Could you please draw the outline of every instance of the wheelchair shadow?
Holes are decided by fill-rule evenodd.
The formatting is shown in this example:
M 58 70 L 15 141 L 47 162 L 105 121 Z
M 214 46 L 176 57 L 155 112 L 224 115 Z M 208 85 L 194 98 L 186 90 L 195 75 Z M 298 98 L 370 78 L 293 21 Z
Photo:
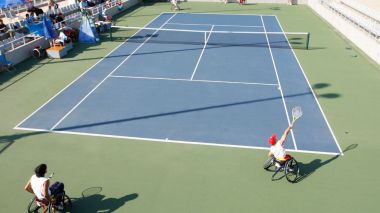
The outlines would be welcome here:
M 309 163 L 305 164 L 301 162 L 298 162 L 299 167 L 300 171 L 299 177 L 297 178 L 296 183 L 303 181 L 305 179 L 311 175 L 320 168 L 326 165 L 339 158 L 342 155 L 336 155 L 331 158 L 327 160 L 323 161 L 320 159 L 316 159 L 312 161 Z M 357 148 L 358 144 L 352 144 L 347 147 L 347 148 L 343 150 L 343 153 Z
M 87 194 L 82 193 L 83 197 L 79 198 L 76 198 L 72 199 L 72 201 L 73 207 L 71 212 L 79 212 L 94 213 L 101 212 L 108 213 L 113 212 L 120 208 L 122 206 L 131 201 L 135 199 L 139 196 L 137 193 L 128 194 L 122 197 L 118 198 L 108 198 L 105 196 L 98 193 L 99 192 L 100 192 L 102 188 L 100 187 L 93 187 L 88 189 L 100 189 L 97 193 Z M 88 190 L 87 188 L 85 191 Z

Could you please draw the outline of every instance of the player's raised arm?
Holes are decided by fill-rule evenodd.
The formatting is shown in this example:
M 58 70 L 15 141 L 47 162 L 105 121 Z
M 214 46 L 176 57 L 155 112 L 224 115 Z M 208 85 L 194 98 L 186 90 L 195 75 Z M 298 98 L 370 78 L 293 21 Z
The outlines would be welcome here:
M 288 127 L 284 132 L 282 136 L 279 140 L 278 143 L 282 143 L 280 144 L 283 145 L 286 139 L 286 138 L 290 131 L 292 127 L 292 125 L 289 125 Z

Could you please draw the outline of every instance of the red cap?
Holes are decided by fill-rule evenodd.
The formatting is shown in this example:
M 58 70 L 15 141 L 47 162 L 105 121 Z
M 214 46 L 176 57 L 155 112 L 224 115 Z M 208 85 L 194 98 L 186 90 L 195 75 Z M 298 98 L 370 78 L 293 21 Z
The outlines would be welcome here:
M 275 145 L 277 141 L 276 138 L 276 134 L 274 134 L 271 136 L 270 137 L 268 141 L 270 145 Z

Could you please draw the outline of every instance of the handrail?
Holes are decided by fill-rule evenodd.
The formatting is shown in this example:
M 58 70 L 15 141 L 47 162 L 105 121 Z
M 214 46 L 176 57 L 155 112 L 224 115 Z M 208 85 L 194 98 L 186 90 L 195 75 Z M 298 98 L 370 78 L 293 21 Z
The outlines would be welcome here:
M 344 17 L 348 20 L 360 27 L 377 39 L 379 39 L 380 37 L 380 23 L 374 21 L 370 22 L 366 17 L 359 15 L 359 12 L 349 7 L 344 4 L 339 3 L 339 2 L 332 1 L 330 2 L 325 2 L 328 7 L 339 14 Z M 357 15 L 354 14 L 357 13 Z
M 35 37 L 33 38 L 38 38 L 41 36 L 37 36 L 33 33 L 32 33 L 25 35 L 19 38 L 14 39 L 11 41 L 7 43 L 2 43 L 4 44 L 0 45 L 0 50 L 6 52 L 11 51 L 15 49 L 20 46 L 25 45 L 27 43 L 28 43 L 26 38 Z M 21 45 L 16 45 L 19 44 Z M 10 46 L 10 50 L 9 48 Z

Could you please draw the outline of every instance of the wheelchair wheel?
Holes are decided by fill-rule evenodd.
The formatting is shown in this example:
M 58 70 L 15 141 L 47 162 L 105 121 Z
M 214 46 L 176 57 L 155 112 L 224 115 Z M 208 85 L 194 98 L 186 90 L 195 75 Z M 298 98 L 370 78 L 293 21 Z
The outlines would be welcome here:
M 46 56 L 46 50 L 44 49 L 40 46 L 36 46 L 32 51 L 32 54 L 34 58 L 42 58 Z
M 28 205 L 27 212 L 30 213 L 38 213 L 40 208 L 42 207 L 38 206 L 35 200 L 35 197 L 33 197 L 30 201 Z
M 286 178 L 289 182 L 294 183 L 296 182 L 299 174 L 299 169 L 297 161 L 293 158 L 292 159 L 286 162 L 285 165 L 285 174 Z
M 71 211 L 72 207 L 72 202 L 70 198 L 70 197 L 65 194 L 64 199 L 64 207 L 65 211 Z
M 274 161 L 274 158 L 272 157 L 270 158 L 268 158 L 265 162 L 263 166 L 264 169 L 268 171 L 270 171 L 274 169 L 275 168 L 271 168 L 275 165 Z
M 60 209 L 56 208 L 55 212 L 56 212 L 60 213 L 71 212 L 72 207 L 72 203 L 70 197 L 65 194 L 63 200 L 63 207 Z M 49 212 L 54 212 L 52 209 L 49 209 Z

